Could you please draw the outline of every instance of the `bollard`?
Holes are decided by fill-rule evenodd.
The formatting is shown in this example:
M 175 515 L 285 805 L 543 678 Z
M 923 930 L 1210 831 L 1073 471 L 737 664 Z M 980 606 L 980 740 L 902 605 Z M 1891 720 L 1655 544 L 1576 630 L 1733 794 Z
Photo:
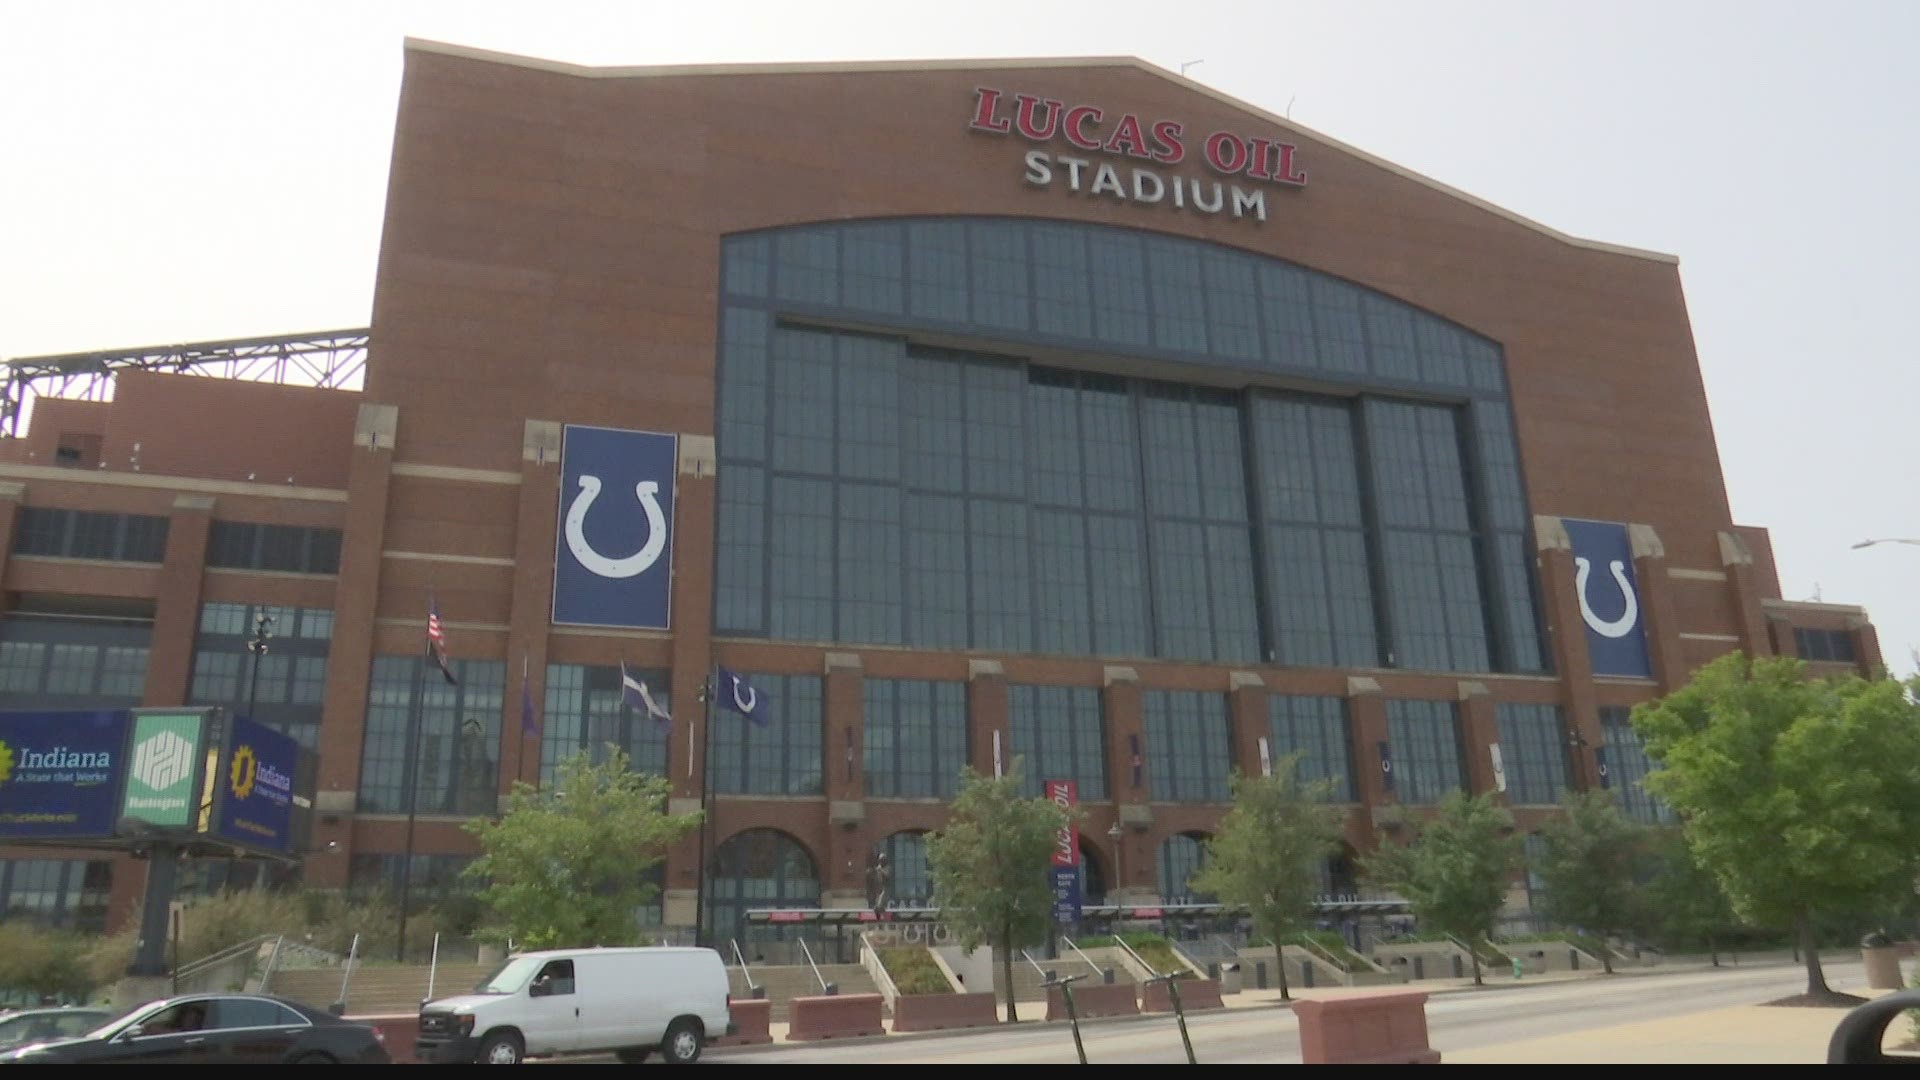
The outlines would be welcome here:
M 1579 953 L 1577 949 L 1569 948 L 1569 957 L 1570 969 L 1577 972 L 1580 968 Z
M 1516 956 L 1512 960 L 1511 966 L 1512 970 L 1512 977 L 1516 980 L 1522 979 L 1523 967 L 1523 963 L 1521 959 Z
M 1115 973 L 1113 967 L 1102 969 L 1103 985 L 1112 985 L 1115 980 Z
M 1413 976 L 1415 980 L 1419 980 L 1424 979 L 1424 969 L 1423 958 L 1419 956 L 1412 957 Z
M 1314 968 L 1310 960 L 1301 960 L 1301 983 L 1303 988 L 1312 988 L 1314 985 Z
M 1452 969 L 1453 977 L 1458 978 L 1464 977 L 1465 971 L 1462 959 L 1456 953 L 1450 957 Z
M 1268 987 L 1267 976 L 1267 969 L 1264 961 L 1260 961 L 1255 963 L 1256 983 L 1257 988 L 1264 990 Z

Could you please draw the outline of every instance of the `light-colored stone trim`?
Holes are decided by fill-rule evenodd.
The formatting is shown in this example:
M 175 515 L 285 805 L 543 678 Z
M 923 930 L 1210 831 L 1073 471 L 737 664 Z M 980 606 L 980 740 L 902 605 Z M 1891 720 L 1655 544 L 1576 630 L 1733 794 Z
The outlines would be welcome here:
M 630 639 L 635 640 L 670 640 L 673 634 L 669 631 L 596 627 L 555 625 L 548 627 L 549 635 L 577 637 Z
M 1699 632 L 1681 632 L 1677 636 L 1682 640 L 1722 643 L 1737 643 L 1741 640 L 1737 635 Z
M 1457 684 L 1457 692 L 1458 700 L 1465 702 L 1477 697 L 1483 697 L 1490 696 L 1490 690 L 1484 683 L 1472 681 L 1462 681 Z
M 10 557 L 15 562 L 37 564 L 101 567 L 146 571 L 156 571 L 162 568 L 163 562 L 142 562 L 85 558 L 66 556 L 59 556 L 24 554 L 15 554 Z
M 386 550 L 381 553 L 383 559 L 466 565 L 497 567 L 514 567 L 515 559 L 507 557 L 459 555 L 445 553 Z
M 1548 515 L 1535 515 L 1534 520 L 1537 547 L 1540 551 L 1557 550 L 1571 550 L 1571 542 L 1561 517 Z
M 172 508 L 177 511 L 204 512 L 211 513 L 215 510 L 216 502 L 214 496 L 202 494 L 187 494 L 183 493 L 175 496 L 172 503 Z
M 837 671 L 848 671 L 858 673 L 864 668 L 859 654 L 842 652 L 829 652 L 824 655 L 824 674 L 831 674 Z
M 18 501 L 24 498 L 26 489 L 26 484 L 18 482 L 0 482 L 0 501 Z
M 1229 692 L 1247 688 L 1264 688 L 1265 684 L 1263 679 L 1258 673 L 1243 671 L 1231 671 L 1229 675 Z
M 714 476 L 717 469 L 717 453 L 714 435 L 683 434 L 678 437 L 678 457 L 677 468 L 679 475 L 700 478 Z
M 1748 546 L 1743 539 L 1733 532 L 1722 531 L 1717 534 L 1720 553 L 1724 566 L 1746 565 L 1753 565 L 1753 556 Z
M 560 463 L 564 426 L 558 421 L 528 419 L 523 434 L 523 460 L 540 465 Z
M 444 629 L 468 632 L 493 633 L 506 633 L 510 631 L 508 624 L 499 624 L 442 620 Z M 425 621 L 423 616 L 418 618 L 393 616 L 385 616 L 374 619 L 375 625 L 381 627 L 411 627 L 418 628 L 424 633 Z
M 995 677 L 1005 677 L 1004 666 L 1001 661 L 988 659 L 968 659 L 968 680 L 971 681 L 982 678 Z
M 1138 683 L 1138 672 L 1132 667 L 1110 665 L 1103 668 L 1103 685 L 1111 686 L 1117 683 Z
M 396 438 L 398 409 L 397 405 L 363 402 L 359 406 L 356 416 L 354 434 L 354 446 L 363 448 L 393 450 Z
M 1664 558 L 1665 554 L 1662 542 L 1651 525 L 1641 524 L 1629 524 L 1628 529 L 1632 555 L 1635 559 L 1646 558 Z
M 1866 609 L 1858 605 L 1765 598 L 1761 602 L 1764 610 L 1788 613 L 1796 611 L 1817 612 L 1858 615 L 1863 617 L 1867 615 Z
M 1237 98 L 1134 57 L 1093 57 L 659 66 L 591 67 L 411 38 L 403 46 L 408 51 L 439 54 L 583 78 L 604 79 L 705 76 L 740 77 L 771 75 L 991 70 L 1042 70 L 1052 68 L 1117 68 L 1138 70 L 1288 131 L 1572 247 L 1677 266 L 1678 256 L 1571 236 L 1434 179 L 1330 137 L 1281 115 L 1259 108 Z
M 1377 694 L 1383 692 L 1380 683 L 1375 679 L 1365 676 L 1350 675 L 1347 679 L 1347 696 L 1351 697 L 1369 694 Z
M 211 575 L 241 575 L 253 577 L 334 582 L 338 580 L 338 574 L 329 574 L 251 569 L 247 568 L 205 567 L 204 572 Z
M 409 462 L 398 462 L 393 464 L 390 472 L 395 476 L 460 482 L 505 485 L 519 485 L 523 480 L 519 473 L 501 470 L 487 470 Z
M 1685 580 L 1715 582 L 1724 582 L 1728 580 L 1728 575 L 1723 571 L 1672 567 L 1667 570 L 1669 578 L 1680 580 Z
M 268 484 L 251 481 L 227 481 L 108 470 L 90 470 L 0 462 L 0 477 L 181 492 L 199 492 L 254 497 L 345 503 L 348 493 L 343 489 L 321 488 Z

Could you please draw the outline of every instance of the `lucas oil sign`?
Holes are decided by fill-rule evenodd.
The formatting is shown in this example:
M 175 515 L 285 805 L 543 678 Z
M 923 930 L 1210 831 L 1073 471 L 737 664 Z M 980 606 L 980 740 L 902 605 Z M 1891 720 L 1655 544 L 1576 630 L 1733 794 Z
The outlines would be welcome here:
M 558 624 L 661 630 L 669 629 L 673 515 L 678 438 L 669 434 L 569 425 L 564 430 L 552 621 Z

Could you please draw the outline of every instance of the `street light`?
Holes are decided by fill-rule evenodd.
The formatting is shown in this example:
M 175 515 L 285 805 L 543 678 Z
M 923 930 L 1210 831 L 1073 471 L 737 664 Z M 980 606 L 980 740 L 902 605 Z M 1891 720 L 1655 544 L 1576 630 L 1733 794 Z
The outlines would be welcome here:
M 1881 544 L 1900 544 L 1916 546 L 1920 546 L 1920 538 L 1895 538 L 1864 539 L 1851 545 L 1851 549 L 1857 550 Z
M 261 663 L 269 650 L 269 643 L 272 637 L 271 628 L 274 622 L 273 616 L 261 612 L 256 618 L 253 636 L 245 644 L 252 657 L 246 715 L 250 719 L 254 719 Z
M 1117 904 L 1119 894 L 1124 884 L 1124 851 L 1122 841 L 1125 833 L 1122 827 L 1117 820 L 1106 832 L 1113 844 L 1115 859 L 1115 879 L 1110 889 L 1109 903 Z

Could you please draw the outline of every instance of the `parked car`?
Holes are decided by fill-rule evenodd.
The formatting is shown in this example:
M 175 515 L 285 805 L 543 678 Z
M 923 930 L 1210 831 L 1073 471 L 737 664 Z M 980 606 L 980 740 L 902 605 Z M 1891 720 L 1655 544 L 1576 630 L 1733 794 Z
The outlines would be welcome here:
M 543 951 L 512 956 L 481 982 L 472 994 L 428 1002 L 421 1007 L 415 1055 L 424 1062 L 516 1064 L 529 1057 L 614 1052 L 623 1063 L 640 1063 L 656 1050 L 670 1063 L 694 1063 L 710 1038 L 733 1033 L 727 975 L 719 954 L 712 949 L 651 947 Z
M 40 1008 L 11 1011 L 0 1017 L 0 1050 L 15 1048 L 25 1044 L 78 1037 L 97 1028 L 116 1015 L 111 1009 L 63 1007 L 59 1008 Z
M 351 1022 L 291 1001 L 259 995 L 231 994 L 198 994 L 170 998 L 142 1005 L 100 1024 L 79 1037 L 31 1043 L 0 1055 L 0 1063 L 279 1064 L 390 1064 L 382 1033 L 368 1025 Z

